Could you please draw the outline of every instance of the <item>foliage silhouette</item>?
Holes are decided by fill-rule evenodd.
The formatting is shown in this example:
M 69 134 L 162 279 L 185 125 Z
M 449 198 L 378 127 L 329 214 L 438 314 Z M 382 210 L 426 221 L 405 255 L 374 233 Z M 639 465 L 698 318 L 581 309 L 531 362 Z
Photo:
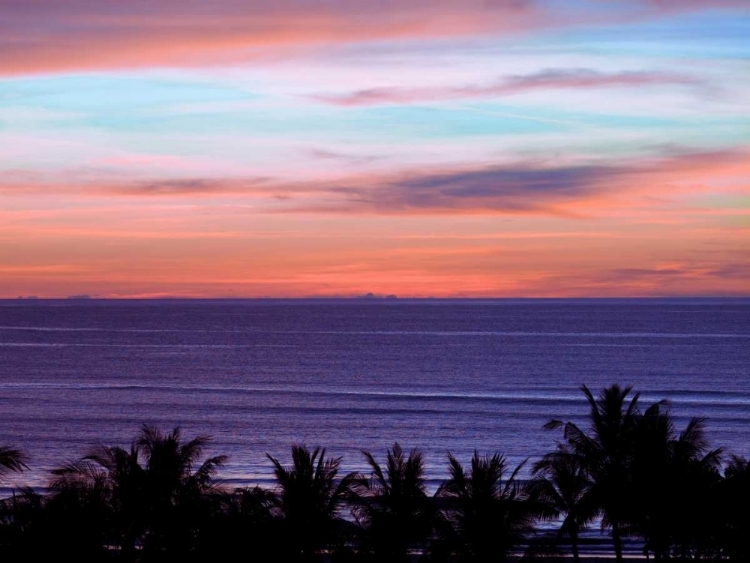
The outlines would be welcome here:
M 710 492 L 718 478 L 718 470 L 721 460 L 722 449 L 709 450 L 704 431 L 705 419 L 691 418 L 683 432 L 676 434 L 673 420 L 663 401 L 651 406 L 638 418 L 633 436 L 629 491 L 633 531 L 644 538 L 646 551 L 652 551 L 657 561 L 675 556 L 687 558 L 697 555 L 709 555 L 712 549 L 711 540 L 705 535 L 712 525 L 705 517 L 712 513 Z
M 184 440 L 178 427 L 167 433 L 144 424 L 128 448 L 101 445 L 88 451 L 82 458 L 55 470 L 46 495 L 25 488 L 0 501 L 0 547 L 8 560 L 74 558 L 79 561 L 198 561 L 228 559 L 240 551 L 264 560 L 405 561 L 421 550 L 435 561 L 504 561 L 526 544 L 525 560 L 541 553 L 543 536 L 533 534 L 538 519 L 562 518 L 558 538 L 570 538 L 575 560 L 579 560 L 578 534 L 598 515 L 612 530 L 616 557 L 622 558 L 622 538 L 627 535 L 642 538 L 645 552 L 657 559 L 750 561 L 747 535 L 750 530 L 750 462 L 734 455 L 720 474 L 723 449 L 709 449 L 703 418 L 692 418 L 679 434 L 666 401 L 656 402 L 641 412 L 630 388 L 611 385 L 595 397 L 584 385 L 583 389 L 589 408 L 589 426 L 583 429 L 571 422 L 552 420 L 545 427 L 564 431 L 560 443 L 533 465 L 531 482 L 523 486 L 518 479 L 523 463 L 509 474 L 503 456 L 474 454 L 468 468 L 448 454 L 449 476 L 432 499 L 426 495 L 423 455 L 416 449 L 406 454 L 397 442 L 387 450 L 383 466 L 368 452 L 363 452 L 370 473 L 338 477 L 342 458 L 327 458 L 323 449 L 292 445 L 292 463 L 287 467 L 269 454 L 277 484 L 274 491 L 257 487 L 227 492 L 215 478 L 226 456 L 203 457 L 207 436 Z M 26 470 L 26 457 L 17 449 L 0 447 L 0 474 Z M 341 516 L 348 507 L 355 522 Z
M 251 552 L 256 560 L 264 561 L 278 559 L 281 545 L 288 541 L 277 521 L 270 513 L 275 501 L 275 495 L 269 490 L 256 486 L 237 489 L 231 492 L 215 491 L 209 494 L 208 514 L 204 516 L 204 524 L 196 538 L 196 545 L 192 554 L 195 561 L 216 561 L 236 559 L 238 553 Z
M 722 524 L 718 532 L 718 542 L 721 549 L 721 554 L 733 562 L 745 562 L 750 561 L 750 543 L 747 538 L 750 531 L 750 512 L 748 508 L 750 504 L 750 462 L 743 457 L 731 456 L 724 473 L 724 479 L 716 488 L 716 496 L 718 507 L 712 514 Z
M 141 545 L 146 559 L 158 558 L 165 553 L 184 553 L 193 547 L 196 526 L 200 525 L 200 515 L 205 506 L 206 495 L 214 488 L 213 478 L 216 472 L 226 461 L 226 455 L 207 458 L 195 468 L 209 439 L 202 435 L 183 443 L 179 426 L 166 434 L 149 425 L 143 425 L 138 435 L 128 449 L 101 445 L 93 449 L 81 459 L 53 471 L 55 478 L 51 486 L 58 496 L 73 493 L 83 497 L 97 493 L 101 503 L 109 506 L 112 514 L 114 542 L 120 546 L 125 559 L 134 559 L 136 545 Z
M 513 549 L 522 544 L 533 532 L 536 515 L 524 489 L 516 478 L 526 462 L 519 464 L 505 480 L 506 459 L 497 453 L 491 456 L 480 456 L 475 450 L 468 471 L 449 453 L 449 479 L 442 483 L 435 496 L 448 502 L 441 512 L 449 524 L 452 533 L 447 542 L 450 551 L 462 555 L 465 560 L 474 562 L 495 561 L 507 561 Z
M 374 555 L 377 561 L 405 561 L 410 548 L 423 545 L 431 530 L 435 512 L 426 493 L 423 454 L 417 449 L 412 449 L 407 456 L 398 443 L 394 443 L 392 448 L 387 449 L 385 467 L 381 467 L 370 452 L 362 451 L 370 470 L 370 475 L 353 475 L 351 503 L 356 522 L 364 529 L 363 548 Z
M 18 449 L 7 446 L 0 446 L 0 480 L 10 472 L 21 472 L 25 469 L 28 469 L 26 462 L 28 461 L 25 453 Z
M 283 548 L 287 555 L 299 560 L 312 560 L 321 548 L 334 542 L 342 526 L 339 517 L 339 512 L 349 491 L 352 481 L 352 477 L 337 479 L 341 458 L 325 458 L 325 449 L 317 448 L 311 451 L 303 445 L 295 444 L 292 448 L 292 465 L 286 468 L 275 458 L 267 453 L 267 457 L 273 464 L 278 493 L 274 504 L 277 512 L 283 519 L 286 540 Z
M 547 454 L 534 464 L 532 471 L 534 477 L 529 485 L 530 494 L 547 509 L 547 516 L 562 517 L 558 538 L 569 538 L 575 563 L 580 562 L 579 547 L 579 533 L 595 518 L 597 511 L 590 494 L 591 484 L 582 465 L 569 448 L 561 445 L 553 452 Z
M 628 493 L 629 465 L 633 435 L 638 415 L 638 393 L 634 394 L 626 405 L 626 400 L 632 389 L 614 384 L 602 391 L 597 399 L 584 384 L 581 388 L 589 405 L 589 434 L 573 423 L 553 419 L 544 426 L 549 430 L 563 428 L 563 437 L 571 453 L 583 469 L 591 482 L 589 494 L 602 514 L 602 528 L 611 527 L 616 561 L 622 563 L 622 536 L 628 523 Z

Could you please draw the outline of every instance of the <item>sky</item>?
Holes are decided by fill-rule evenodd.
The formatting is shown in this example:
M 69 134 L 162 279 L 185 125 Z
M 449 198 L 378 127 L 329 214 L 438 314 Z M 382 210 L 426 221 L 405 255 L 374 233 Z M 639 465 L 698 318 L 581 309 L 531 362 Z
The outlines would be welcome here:
M 285 297 L 382 295 L 452 297 L 750 296 L 750 0 L 461 0 L 277 0 L 65 0 L 0 0 L 0 297 Z

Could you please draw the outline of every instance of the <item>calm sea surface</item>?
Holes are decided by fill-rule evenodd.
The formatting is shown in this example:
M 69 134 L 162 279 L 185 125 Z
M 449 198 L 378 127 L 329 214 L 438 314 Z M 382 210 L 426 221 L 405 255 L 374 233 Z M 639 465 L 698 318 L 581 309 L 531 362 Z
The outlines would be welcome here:
M 344 459 L 345 469 L 365 469 L 361 449 L 371 450 L 379 460 L 394 441 L 424 450 L 433 484 L 445 476 L 447 450 L 467 461 L 473 450 L 504 453 L 512 465 L 550 450 L 559 436 L 541 429 L 550 417 L 584 421 L 587 407 L 579 388 L 583 383 L 596 391 L 616 381 L 642 391 L 641 403 L 667 398 L 681 430 L 690 416 L 707 416 L 711 443 L 750 456 L 750 300 L 530 300 L 454 301 L 326 300 L 304 301 L 0 301 L 0 423 L 4 431 L 1 443 L 21 447 L 31 456 L 31 469 L 20 482 L 43 486 L 50 468 L 78 457 L 96 443 L 127 445 L 144 422 L 168 429 L 180 424 L 187 439 L 200 432 L 213 437 L 208 453 L 231 456 L 223 475 L 233 484 L 267 480 L 271 470 L 266 451 L 287 463 L 292 442 L 320 445 Z

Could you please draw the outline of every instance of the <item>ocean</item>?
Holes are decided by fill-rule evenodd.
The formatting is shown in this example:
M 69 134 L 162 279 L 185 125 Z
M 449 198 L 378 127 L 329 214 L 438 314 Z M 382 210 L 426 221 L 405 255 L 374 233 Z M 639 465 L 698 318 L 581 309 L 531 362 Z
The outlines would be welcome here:
M 551 451 L 561 434 L 541 428 L 551 417 L 586 424 L 587 405 L 580 388 L 583 383 L 595 392 L 612 383 L 634 386 L 644 407 L 657 400 L 668 399 L 679 431 L 692 416 L 706 416 L 710 444 L 744 456 L 750 455 L 750 299 L 472 300 L 331 299 L 327 300 L 0 300 L 0 422 L 4 432 L 0 444 L 20 447 L 30 456 L 29 471 L 4 483 L 44 486 L 53 468 L 82 456 L 93 444 L 128 445 L 144 422 L 168 430 L 179 425 L 186 440 L 203 433 L 212 437 L 206 454 L 227 454 L 230 460 L 221 475 L 230 486 L 270 483 L 271 467 L 267 453 L 288 464 L 292 442 L 325 447 L 327 454 L 343 457 L 342 470 L 366 470 L 362 450 L 370 450 L 379 461 L 396 440 L 405 448 L 423 450 L 431 489 L 447 476 L 447 451 L 467 463 L 473 451 L 505 454 L 509 467 Z

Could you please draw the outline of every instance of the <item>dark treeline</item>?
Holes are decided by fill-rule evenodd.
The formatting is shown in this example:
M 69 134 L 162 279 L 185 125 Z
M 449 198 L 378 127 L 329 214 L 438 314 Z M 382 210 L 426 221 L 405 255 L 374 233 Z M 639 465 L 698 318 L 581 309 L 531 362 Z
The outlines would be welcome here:
M 54 470 L 45 495 L 27 488 L 0 502 L 0 543 L 6 560 L 75 558 L 80 561 L 166 561 L 245 560 L 398 562 L 418 558 L 436 562 L 459 561 L 476 562 L 557 557 L 568 552 L 578 562 L 581 532 L 596 524 L 609 533 L 616 560 L 622 560 L 624 538 L 638 538 L 646 555 L 656 560 L 711 560 L 750 561 L 750 465 L 746 460 L 709 447 L 704 435 L 704 420 L 696 417 L 678 432 L 664 400 L 642 409 L 631 389 L 612 384 L 595 397 L 585 386 L 581 388 L 590 407 L 587 427 L 553 419 L 545 427 L 557 436 L 557 448 L 540 459 L 509 468 L 502 454 L 474 454 L 471 460 L 459 460 L 448 454 L 446 479 L 431 497 L 426 491 L 423 458 L 419 450 L 404 451 L 397 443 L 383 453 L 363 452 L 363 471 L 344 475 L 340 473 L 341 458 L 328 457 L 324 449 L 293 445 L 289 463 L 267 454 L 276 482 L 274 489 L 255 487 L 226 490 L 217 478 L 226 456 L 204 457 L 207 436 L 186 440 L 177 428 L 168 433 L 144 425 L 129 447 L 99 445 L 79 459 Z M 0 477 L 28 468 L 24 451 L 0 446 Z M 557 534 L 539 533 L 539 523 L 556 523 Z M 518 475 L 527 469 L 532 478 L 521 480 Z

